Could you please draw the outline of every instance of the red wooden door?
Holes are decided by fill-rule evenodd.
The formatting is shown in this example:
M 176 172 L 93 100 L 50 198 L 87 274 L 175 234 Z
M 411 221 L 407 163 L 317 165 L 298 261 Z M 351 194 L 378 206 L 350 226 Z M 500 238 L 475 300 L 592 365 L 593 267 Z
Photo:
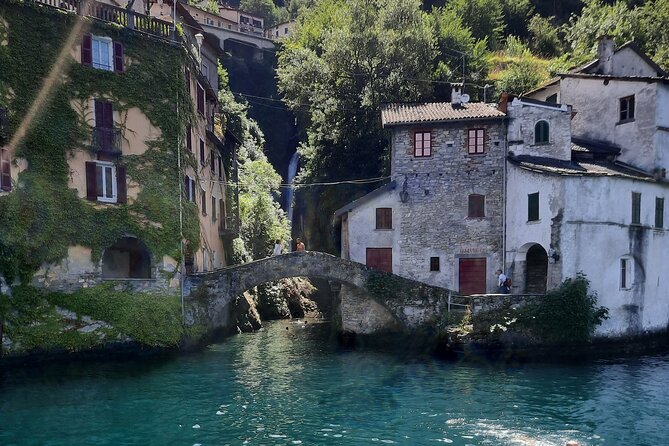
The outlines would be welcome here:
M 392 273 L 392 248 L 367 248 L 366 253 L 366 265 L 370 267 L 378 270 Z
M 461 295 L 480 294 L 486 294 L 486 258 L 468 258 L 459 260 L 459 291 Z

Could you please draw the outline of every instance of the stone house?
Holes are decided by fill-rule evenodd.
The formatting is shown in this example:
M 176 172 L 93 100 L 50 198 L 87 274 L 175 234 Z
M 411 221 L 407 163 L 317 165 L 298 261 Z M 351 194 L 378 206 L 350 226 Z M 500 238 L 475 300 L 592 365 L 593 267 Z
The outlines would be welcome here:
M 368 265 L 468 294 L 495 290 L 493 271 L 502 265 L 513 283 L 513 293 L 545 293 L 566 279 L 584 273 L 611 317 L 597 330 L 607 336 L 633 335 L 666 329 L 669 323 L 668 279 L 665 266 L 669 258 L 669 233 L 665 219 L 665 200 L 669 193 L 666 171 L 669 166 L 669 77 L 631 43 L 614 51 L 611 41 L 603 38 L 598 59 L 539 88 L 522 98 L 503 95 L 492 119 L 480 122 L 476 116 L 452 120 L 446 118 L 464 105 L 442 104 L 388 105 L 382 110 L 383 125 L 391 130 L 392 164 L 390 183 L 340 209 L 336 214 L 342 221 L 342 256 Z M 471 147 L 470 128 L 487 122 L 485 156 L 476 157 L 462 149 Z M 465 265 L 474 256 L 486 267 L 484 287 L 473 287 Z M 484 196 L 484 218 L 472 218 L 472 197 Z M 471 111 L 486 104 L 465 104 Z M 426 271 L 435 262 L 440 272 Z M 426 146 L 422 132 L 431 132 Z
M 392 154 L 390 183 L 341 208 L 335 215 L 342 220 L 342 257 L 430 284 L 455 289 L 465 294 L 494 292 L 497 285 L 495 271 L 503 266 L 504 172 L 506 151 L 505 134 L 505 114 L 488 103 L 387 104 L 382 111 L 383 126 L 390 130 Z
M 61 205 L 82 210 L 78 220 L 64 209 L 61 216 L 44 213 L 41 219 L 51 219 L 53 227 L 37 224 L 38 235 L 65 244 L 63 258 L 44 263 L 32 276 L 32 284 L 55 289 L 69 290 L 95 285 L 109 279 L 123 280 L 138 289 L 175 288 L 179 285 L 179 259 L 183 239 L 178 235 L 187 230 L 197 250 L 184 249 L 186 267 L 196 271 L 205 271 L 226 266 L 224 234 L 228 229 L 232 207 L 228 202 L 225 185 L 231 173 L 223 168 L 233 152 L 222 143 L 214 127 L 218 90 L 217 61 L 221 53 L 219 40 L 197 28 L 197 22 L 185 13 L 180 13 L 180 20 L 188 20 L 185 35 L 177 39 L 170 22 L 114 6 L 107 2 L 55 2 L 45 0 L 36 6 L 6 5 L 0 12 L 8 48 L 15 44 L 14 17 L 29 13 L 55 23 L 64 30 L 73 30 L 71 45 L 63 55 L 61 83 L 56 85 L 68 97 L 69 107 L 45 104 L 74 117 L 81 140 L 62 147 L 58 138 L 54 142 L 53 165 L 66 164 L 67 175 L 57 198 Z M 17 200 L 17 194 L 33 194 L 35 189 L 26 186 L 45 175 L 31 159 L 36 149 L 31 146 L 33 128 L 27 127 L 27 137 L 19 131 L 25 108 L 13 91 L 21 81 L 10 77 L 0 81 L 1 200 Z M 150 83 L 149 72 L 156 74 L 156 82 L 166 89 L 154 91 L 154 104 L 127 92 Z M 166 75 L 160 58 L 162 53 L 178 61 L 179 69 Z M 135 16 L 133 28 L 121 28 L 116 23 L 122 15 Z M 49 69 L 56 69 L 55 61 L 44 59 Z M 69 25 L 79 20 L 86 24 L 81 29 Z M 56 178 L 52 187 L 56 191 L 61 187 Z M 189 229 L 178 229 L 178 219 Z M 73 231 L 68 227 L 80 225 L 82 229 Z M 69 201 L 71 192 L 77 202 Z

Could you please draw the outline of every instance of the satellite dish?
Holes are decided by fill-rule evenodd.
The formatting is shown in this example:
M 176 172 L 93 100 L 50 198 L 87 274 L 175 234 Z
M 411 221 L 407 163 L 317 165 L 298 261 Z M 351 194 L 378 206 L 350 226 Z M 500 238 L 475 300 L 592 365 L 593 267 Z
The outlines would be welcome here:
M 461 96 L 460 98 L 462 103 L 468 103 L 470 99 L 470 96 L 467 94 L 461 94 Z

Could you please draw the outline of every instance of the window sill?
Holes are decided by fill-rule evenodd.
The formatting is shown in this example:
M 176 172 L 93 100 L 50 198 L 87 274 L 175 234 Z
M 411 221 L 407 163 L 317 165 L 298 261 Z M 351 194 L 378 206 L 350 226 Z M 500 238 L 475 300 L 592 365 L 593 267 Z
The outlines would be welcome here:
M 635 118 L 631 118 L 631 119 L 622 120 L 617 122 L 615 125 L 620 125 L 632 122 L 636 121 L 635 120 Z
M 118 202 L 117 198 L 111 199 L 107 199 L 100 197 L 98 197 L 96 201 L 100 203 L 111 204 L 117 204 Z
M 478 217 L 472 216 L 468 216 L 464 218 L 467 220 L 484 220 L 488 217 L 484 216 Z
M 486 152 L 482 152 L 484 153 L 467 153 L 467 156 L 477 157 L 481 157 L 486 155 Z
M 375 228 L 374 230 L 376 231 L 385 232 L 394 231 L 394 228 Z
M 548 142 L 536 142 L 530 146 L 546 146 L 551 144 L 549 140 Z
M 540 218 L 539 220 L 531 220 L 531 221 L 529 220 L 525 223 L 527 224 L 533 225 L 536 224 L 540 224 L 541 222 Z

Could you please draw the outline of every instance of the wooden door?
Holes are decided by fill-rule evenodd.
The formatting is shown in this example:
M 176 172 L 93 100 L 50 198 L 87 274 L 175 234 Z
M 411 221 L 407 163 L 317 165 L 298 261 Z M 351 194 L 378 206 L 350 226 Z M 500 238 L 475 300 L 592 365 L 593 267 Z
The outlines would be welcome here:
M 461 295 L 480 294 L 485 294 L 487 289 L 486 284 L 486 258 L 467 258 L 459 260 L 459 291 Z
M 392 248 L 367 248 L 366 253 L 366 265 L 370 267 L 378 270 L 392 273 Z

